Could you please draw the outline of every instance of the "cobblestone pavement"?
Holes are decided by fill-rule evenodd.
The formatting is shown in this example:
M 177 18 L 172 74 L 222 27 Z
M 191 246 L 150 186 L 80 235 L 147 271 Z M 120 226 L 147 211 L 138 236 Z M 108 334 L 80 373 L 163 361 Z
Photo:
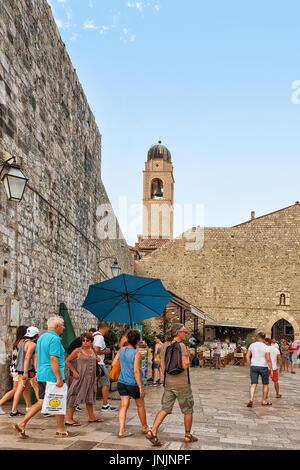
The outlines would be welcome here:
M 249 450 L 300 449 L 300 403 L 299 398 L 300 368 L 295 375 L 285 372 L 280 375 L 280 391 L 283 397 L 276 400 L 273 383 L 270 388 L 273 406 L 261 407 L 261 384 L 257 389 L 255 402 L 252 409 L 246 407 L 249 396 L 249 366 L 228 366 L 221 370 L 199 369 L 191 369 L 191 378 L 195 402 L 193 432 L 199 439 L 198 443 L 188 444 L 183 443 L 184 431 L 183 418 L 176 403 L 173 414 L 167 417 L 160 430 L 159 437 L 164 443 L 163 450 L 182 450 L 245 449 Z M 118 429 L 117 412 L 95 413 L 104 418 L 105 422 L 88 424 L 86 411 L 76 412 L 75 417 L 83 426 L 71 429 L 79 433 L 77 437 L 65 439 L 55 439 L 55 418 L 44 418 L 39 414 L 27 425 L 28 440 L 21 440 L 12 428 L 12 424 L 20 420 L 16 418 L 9 418 L 8 414 L 0 416 L 0 449 L 40 449 L 97 450 L 106 449 L 133 450 L 154 449 L 141 433 L 135 408 L 135 403 L 131 403 L 127 419 L 127 429 L 135 434 L 121 441 L 116 436 Z M 147 419 L 150 426 L 160 406 L 160 400 L 163 392 L 162 387 L 146 386 Z M 110 402 L 118 407 L 119 402 L 115 399 Z M 4 406 L 5 411 L 10 412 L 10 404 Z M 112 394 L 112 398 L 117 398 L 117 392 Z M 95 408 L 100 410 L 100 400 Z M 18 408 L 22 411 L 23 405 Z

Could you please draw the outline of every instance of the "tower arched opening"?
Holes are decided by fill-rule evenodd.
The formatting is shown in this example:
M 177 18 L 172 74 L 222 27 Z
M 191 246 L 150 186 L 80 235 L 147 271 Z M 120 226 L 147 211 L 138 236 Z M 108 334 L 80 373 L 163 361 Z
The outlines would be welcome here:
M 151 185 L 151 199 L 163 199 L 164 195 L 163 196 L 164 188 L 163 182 L 160 178 L 156 178 L 152 180 Z

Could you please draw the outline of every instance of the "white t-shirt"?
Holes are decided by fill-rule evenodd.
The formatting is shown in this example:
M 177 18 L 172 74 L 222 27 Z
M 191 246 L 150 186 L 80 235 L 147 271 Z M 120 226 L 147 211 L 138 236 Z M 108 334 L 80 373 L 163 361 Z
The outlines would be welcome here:
M 101 351 L 106 349 L 106 346 L 105 341 L 103 336 L 100 332 L 96 332 L 94 333 L 93 334 L 94 339 L 93 343 L 93 347 L 97 346 L 98 347 L 100 348 L 100 352 Z M 98 356 L 102 359 L 100 359 L 99 364 L 104 364 L 104 360 L 105 356 L 104 354 Z
M 249 351 L 250 350 L 252 354 L 251 359 L 251 366 L 268 367 L 268 365 L 265 354 L 269 352 L 270 352 L 270 347 L 266 345 L 262 342 L 257 342 L 252 343 L 249 347 Z
M 270 350 L 270 354 L 272 365 L 273 370 L 277 370 L 278 369 L 277 358 L 277 357 L 280 353 L 277 347 L 273 345 L 272 344 L 269 348 Z

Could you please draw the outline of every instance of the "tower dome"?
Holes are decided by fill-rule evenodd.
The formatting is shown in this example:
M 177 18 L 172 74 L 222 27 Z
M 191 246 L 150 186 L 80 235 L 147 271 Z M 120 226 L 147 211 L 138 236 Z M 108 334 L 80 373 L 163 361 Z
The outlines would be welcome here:
M 171 162 L 171 154 L 167 147 L 164 146 L 160 140 L 159 139 L 158 144 L 156 144 L 151 147 L 148 152 L 148 160 L 159 158 L 163 158 L 166 161 Z

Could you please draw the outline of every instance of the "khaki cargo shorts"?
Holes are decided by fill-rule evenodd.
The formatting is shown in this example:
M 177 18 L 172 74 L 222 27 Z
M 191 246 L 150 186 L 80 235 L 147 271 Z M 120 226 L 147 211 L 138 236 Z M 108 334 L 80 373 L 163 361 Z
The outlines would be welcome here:
M 189 386 L 181 388 L 172 388 L 172 389 L 165 387 L 163 396 L 161 402 L 162 406 L 162 410 L 169 414 L 171 414 L 176 400 L 177 398 L 181 411 L 184 415 L 193 413 L 194 400 L 190 384 Z

